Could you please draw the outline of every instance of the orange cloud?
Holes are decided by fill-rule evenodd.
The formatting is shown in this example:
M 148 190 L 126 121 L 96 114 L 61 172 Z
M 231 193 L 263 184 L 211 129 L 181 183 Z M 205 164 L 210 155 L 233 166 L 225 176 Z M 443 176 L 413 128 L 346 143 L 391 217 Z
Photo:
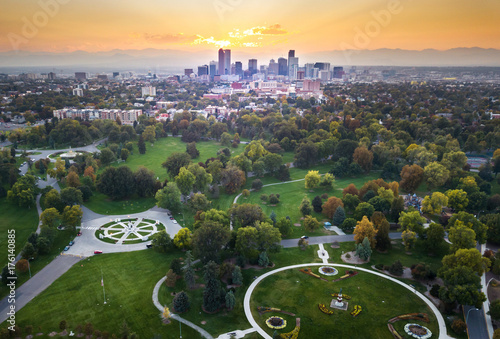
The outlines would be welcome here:
M 284 35 L 288 34 L 288 32 L 282 28 L 280 24 L 276 24 L 268 27 L 262 26 L 257 26 L 245 31 L 244 32 L 245 35 Z
M 141 36 L 147 41 L 152 43 L 173 44 L 193 43 L 198 37 L 193 35 L 194 36 L 187 36 L 181 33 L 177 34 L 150 34 L 146 33 Z

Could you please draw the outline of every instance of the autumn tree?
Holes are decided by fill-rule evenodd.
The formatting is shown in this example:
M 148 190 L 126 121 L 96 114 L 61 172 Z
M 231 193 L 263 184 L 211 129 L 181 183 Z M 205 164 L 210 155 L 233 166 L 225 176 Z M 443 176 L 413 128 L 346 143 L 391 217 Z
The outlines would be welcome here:
M 364 147 L 360 147 L 356 148 L 353 154 L 353 158 L 354 162 L 358 163 L 365 172 L 365 173 L 369 173 L 371 169 L 373 160 L 373 153 L 366 148 Z
M 245 184 L 246 180 L 244 172 L 237 167 L 233 165 L 229 165 L 226 169 L 222 170 L 221 175 L 221 183 L 225 188 L 227 194 L 232 194 L 236 192 Z
M 445 166 L 437 162 L 432 162 L 424 168 L 424 177 L 427 184 L 428 190 L 430 191 L 435 188 L 443 186 L 448 179 L 450 174 L 449 170 L 447 170 Z
M 61 219 L 61 216 L 59 212 L 56 208 L 46 208 L 40 215 L 40 220 L 44 226 L 51 227 L 56 227 L 58 223 Z
M 404 166 L 400 174 L 401 178 L 400 185 L 405 191 L 409 192 L 413 192 L 416 190 L 423 180 L 423 176 L 424 172 L 422 168 L 415 164 L 413 165 L 408 165 Z
M 378 231 L 374 228 L 373 223 L 370 222 L 366 216 L 363 216 L 362 220 L 358 222 L 354 230 L 354 239 L 357 244 L 361 243 L 366 236 L 370 242 L 370 244 L 371 248 L 375 248 L 376 244 L 376 240 L 375 237 L 377 232 Z
M 448 221 L 448 227 L 454 227 L 459 220 L 463 225 L 474 230 L 475 234 L 475 239 L 481 244 L 485 243 L 488 237 L 487 233 L 489 227 L 479 220 L 472 214 L 462 211 L 452 215 L 452 216 Z
M 305 230 L 309 232 L 312 232 L 316 230 L 320 227 L 320 224 L 317 219 L 309 215 L 307 215 L 304 220 L 303 223 Z
M 343 189 L 343 195 L 345 198 L 346 194 L 349 194 L 357 196 L 359 195 L 359 192 L 355 185 L 351 183 L 347 187 Z
M 398 222 L 401 227 L 401 230 L 408 230 L 418 233 L 419 237 L 423 237 L 424 233 L 424 227 L 423 225 L 427 220 L 419 214 L 421 213 L 417 211 L 409 211 L 407 212 L 401 212 Z
M 440 192 L 435 192 L 429 197 L 430 196 L 425 196 L 423 201 L 422 204 L 422 212 L 426 213 L 435 214 L 439 214 L 442 210 L 442 208 L 447 206 L 448 204 L 448 197 L 442 193 Z
M 318 187 L 319 183 L 320 183 L 321 177 L 319 174 L 319 171 L 310 171 L 306 174 L 305 179 L 305 188 L 310 190 L 315 188 Z
M 460 189 L 456 189 L 454 190 L 450 190 L 446 191 L 446 195 L 448 198 L 448 206 L 452 208 L 456 211 L 461 211 L 465 210 L 468 205 L 469 201 L 466 192 Z
M 332 219 L 335 212 L 339 206 L 344 206 L 342 200 L 339 198 L 335 197 L 331 197 L 323 204 L 322 208 L 322 212 L 328 219 Z
M 72 171 L 73 172 L 69 172 L 66 178 L 66 184 L 70 187 L 78 188 L 81 185 L 78 174 Z
M 191 231 L 187 228 L 181 228 L 174 237 L 173 242 L 176 247 L 182 250 L 188 249 L 191 247 L 192 239 L 192 235 Z

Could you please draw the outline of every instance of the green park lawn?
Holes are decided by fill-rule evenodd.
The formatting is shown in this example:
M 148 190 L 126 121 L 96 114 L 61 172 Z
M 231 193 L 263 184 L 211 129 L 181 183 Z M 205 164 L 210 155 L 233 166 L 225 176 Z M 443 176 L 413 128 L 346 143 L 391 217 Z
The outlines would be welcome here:
M 126 322 L 131 331 L 137 333 L 140 338 L 152 338 L 159 334 L 163 338 L 179 338 L 179 324 L 174 321 L 169 325 L 163 325 L 160 317 L 160 313 L 153 304 L 151 298 L 153 289 L 158 280 L 167 272 L 171 260 L 182 253 L 161 254 L 148 249 L 143 251 L 96 256 L 83 260 L 75 265 L 60 278 L 25 307 L 16 313 L 16 323 L 22 328 L 31 324 L 37 332 L 49 333 L 53 331 L 59 331 L 59 323 L 62 319 L 67 321 L 69 329 L 75 331 L 76 325 L 91 322 L 96 330 L 119 334 L 122 323 Z M 182 335 L 186 338 L 200 338 L 199 334 L 186 326 L 182 325 Z M 107 304 L 103 306 L 103 289 L 101 285 L 101 269 L 103 273 Z
M 437 322 L 434 315 L 424 302 L 406 289 L 381 277 L 362 272 L 355 276 L 338 282 L 324 281 L 305 274 L 296 269 L 291 269 L 271 276 L 262 281 L 253 292 L 250 304 L 254 318 L 262 328 L 271 336 L 274 331 L 267 327 L 265 320 L 271 316 L 279 316 L 287 320 L 287 326 L 277 332 L 284 333 L 292 331 L 295 326 L 295 319 L 300 317 L 300 330 L 298 338 L 387 338 L 392 337 L 387 327 L 387 321 L 393 317 L 404 314 L 420 312 L 427 313 L 431 321 L 427 323 L 411 320 L 430 329 L 434 337 L 439 335 Z M 347 311 L 334 310 L 334 315 L 323 314 L 317 307 L 320 302 L 328 307 L 333 298 L 330 294 L 339 292 L 341 287 L 343 293 L 351 296 Z M 260 315 L 256 309 L 260 306 L 272 307 L 296 314 L 294 316 L 271 312 Z M 362 312 L 355 318 L 350 315 L 355 305 L 362 306 Z M 401 321 L 394 324 L 399 333 L 404 335 L 403 327 L 408 321 Z M 345 268 L 340 268 L 337 278 L 344 274 Z M 313 273 L 318 273 L 318 267 L 312 266 Z
M 93 192 L 93 196 L 86 202 L 84 204 L 86 207 L 97 213 L 107 215 L 120 215 L 136 213 L 143 212 L 155 206 L 156 202 L 155 197 L 143 198 L 139 198 L 137 197 L 129 199 L 123 200 L 112 200 L 107 196 L 101 193 L 97 192 Z
M 134 142 L 134 150 L 125 163 L 114 163 L 111 165 L 117 167 L 124 164 L 130 167 L 133 172 L 140 166 L 144 166 L 153 171 L 158 178 L 162 181 L 167 178 L 167 174 L 166 169 L 161 166 L 166 160 L 169 155 L 175 152 L 180 152 L 182 153 L 186 151 L 186 143 L 182 142 L 180 138 L 174 137 L 168 137 L 166 138 L 162 138 L 156 141 L 152 147 L 150 143 L 146 142 L 146 153 L 142 155 L 139 153 L 136 142 Z M 200 153 L 199 157 L 191 160 L 194 162 L 203 162 L 212 157 L 217 157 L 217 151 L 220 149 L 225 147 L 214 141 L 201 141 L 195 144 Z M 233 157 L 242 153 L 246 145 L 241 144 L 236 148 L 229 147 Z
M 38 215 L 36 207 L 26 208 L 19 207 L 8 202 L 6 198 L 0 198 L 0 214 L 1 218 L 0 227 L 0 234 L 3 234 L 0 238 L 0 252 L 2 255 L 0 262 L 2 269 L 7 263 L 8 234 L 8 230 L 15 230 L 15 239 L 16 249 L 15 254 L 20 253 L 30 234 L 36 231 L 38 224 Z
M 311 192 L 305 188 L 305 181 L 301 181 L 286 183 L 265 187 L 258 191 L 252 191 L 248 198 L 241 196 L 238 200 L 239 204 L 245 203 L 258 204 L 268 216 L 274 211 L 278 218 L 289 216 L 294 224 L 301 223 L 301 214 L 299 210 L 300 203 L 306 194 L 312 202 L 315 196 L 326 193 L 330 196 L 342 197 L 342 189 L 353 183 L 359 189 L 367 181 L 378 178 L 378 172 L 372 172 L 372 173 L 354 178 L 346 178 L 335 180 L 335 189 L 326 190 L 321 188 L 316 188 Z M 302 226 L 298 227 L 293 226 L 290 238 L 296 238 L 306 234 L 311 236 L 333 234 L 321 228 L 313 232 L 306 232 Z M 272 207 L 269 203 L 263 204 L 260 198 L 261 194 L 280 194 L 280 203 Z M 307 173 L 307 170 L 293 169 L 289 172 L 293 173 L 292 180 L 303 179 Z M 313 212 L 312 216 L 318 219 L 318 221 L 327 221 L 326 217 L 320 213 Z M 320 169 L 320 173 L 324 173 Z

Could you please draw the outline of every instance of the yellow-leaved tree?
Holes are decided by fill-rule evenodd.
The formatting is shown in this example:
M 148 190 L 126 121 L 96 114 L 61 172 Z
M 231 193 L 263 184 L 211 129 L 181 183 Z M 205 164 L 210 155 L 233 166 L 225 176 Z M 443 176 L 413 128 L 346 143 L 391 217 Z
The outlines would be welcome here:
M 362 220 L 357 222 L 357 224 L 354 230 L 354 235 L 355 233 L 354 239 L 357 244 L 361 243 L 365 237 L 370 241 L 370 245 L 372 249 L 375 248 L 376 242 L 375 236 L 376 236 L 377 231 L 374 227 L 372 221 L 371 223 L 367 217 L 368 216 L 363 216 Z

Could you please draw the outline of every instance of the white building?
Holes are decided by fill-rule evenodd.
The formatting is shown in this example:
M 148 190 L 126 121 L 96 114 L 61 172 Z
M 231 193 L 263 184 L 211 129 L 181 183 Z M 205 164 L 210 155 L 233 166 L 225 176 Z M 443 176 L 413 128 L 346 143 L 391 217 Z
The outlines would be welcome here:
M 142 97 L 152 96 L 156 96 L 156 88 L 151 86 L 147 86 L 149 87 L 142 87 Z

